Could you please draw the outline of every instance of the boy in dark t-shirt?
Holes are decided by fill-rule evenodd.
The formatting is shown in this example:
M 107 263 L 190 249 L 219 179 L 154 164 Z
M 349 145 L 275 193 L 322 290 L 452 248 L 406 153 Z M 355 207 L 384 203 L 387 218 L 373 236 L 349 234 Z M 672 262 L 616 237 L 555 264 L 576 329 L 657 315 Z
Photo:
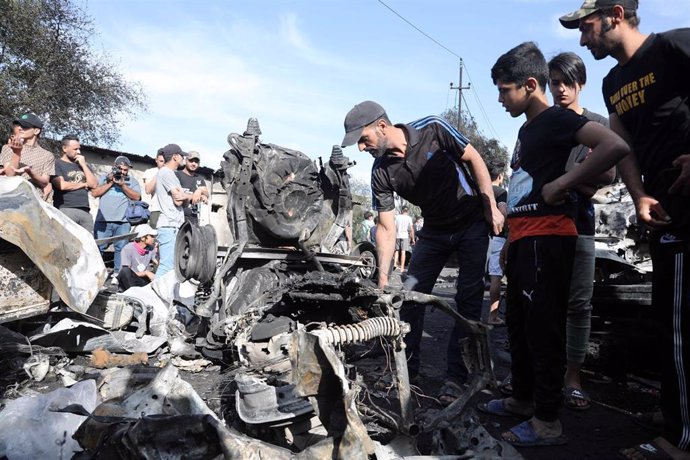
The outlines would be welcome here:
M 559 445 L 566 442 L 558 416 L 563 399 L 562 393 L 565 350 L 564 336 L 569 286 L 577 233 L 574 220 L 575 202 L 569 199 L 570 189 L 584 180 L 605 171 L 630 152 L 625 142 L 608 129 L 569 110 L 548 104 L 545 92 L 549 74 L 545 58 L 533 42 L 520 45 L 501 56 L 491 70 L 491 76 L 499 91 L 499 101 L 514 118 L 525 113 L 526 121 L 520 130 L 511 163 L 513 172 L 508 199 L 509 235 L 506 272 L 508 280 L 506 319 L 510 343 L 513 396 L 480 405 L 480 410 L 494 414 L 514 414 L 531 418 L 503 433 L 503 439 L 517 446 Z M 583 144 L 593 149 L 590 158 L 564 175 L 566 163 L 572 147 Z

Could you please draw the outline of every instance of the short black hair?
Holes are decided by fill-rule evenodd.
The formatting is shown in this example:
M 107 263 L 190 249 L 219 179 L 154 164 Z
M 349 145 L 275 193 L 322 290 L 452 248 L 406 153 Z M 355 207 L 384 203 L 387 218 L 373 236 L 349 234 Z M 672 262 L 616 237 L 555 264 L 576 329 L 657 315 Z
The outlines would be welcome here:
M 408 210 L 410 209 L 406 206 L 403 206 L 401 210 L 402 213 L 410 211 Z
M 637 14 L 637 10 L 627 8 L 629 9 L 624 9 L 624 19 L 630 26 L 634 28 L 638 28 L 641 21 L 640 17 Z M 613 12 L 613 7 L 609 8 L 603 8 L 597 11 L 596 13 L 602 20 L 606 17 L 612 16 Z
M 62 147 L 66 147 L 69 143 L 71 141 L 75 141 L 79 142 L 80 141 L 78 137 L 77 136 L 72 134 L 67 134 L 69 135 L 66 135 L 62 138 L 61 143 Z
M 535 43 L 530 41 L 520 44 L 498 58 L 491 70 L 491 75 L 494 85 L 499 80 L 505 83 L 514 83 L 519 86 L 524 85 L 529 78 L 534 78 L 545 92 L 548 81 L 549 71 L 544 56 Z
M 488 163 L 487 164 L 487 168 L 489 172 L 490 176 L 490 180 L 493 181 L 497 179 L 499 175 L 505 173 L 506 165 L 505 163 L 496 163 L 490 162 Z
M 370 217 L 373 217 L 373 213 L 370 211 L 366 211 L 364 214 L 364 218 L 367 219 Z
M 585 85 L 587 78 L 585 65 L 580 56 L 572 52 L 563 52 L 552 58 L 548 63 L 549 72 L 556 71 L 560 72 L 563 76 L 563 83 L 569 87 L 574 87 L 576 83 L 581 86 Z

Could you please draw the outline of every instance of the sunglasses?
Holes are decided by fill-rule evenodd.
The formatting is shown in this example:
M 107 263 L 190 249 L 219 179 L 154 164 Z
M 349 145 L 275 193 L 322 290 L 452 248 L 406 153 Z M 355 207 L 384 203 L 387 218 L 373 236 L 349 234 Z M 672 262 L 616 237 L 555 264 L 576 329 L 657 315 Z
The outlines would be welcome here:
M 199 163 L 199 159 L 193 158 L 191 159 L 187 159 L 187 162 L 198 163 Z

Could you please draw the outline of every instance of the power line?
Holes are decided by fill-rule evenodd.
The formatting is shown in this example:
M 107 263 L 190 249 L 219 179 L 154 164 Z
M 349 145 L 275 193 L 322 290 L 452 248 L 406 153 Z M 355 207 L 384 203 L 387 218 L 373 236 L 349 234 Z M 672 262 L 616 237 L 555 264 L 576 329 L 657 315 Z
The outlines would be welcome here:
M 450 49 L 426 33 L 391 7 L 381 0 L 376 0 L 394 14 L 421 34 L 446 51 L 459 59 L 467 71 L 467 67 L 464 64 L 461 56 Z M 474 96 L 482 114 L 489 127 L 490 130 L 495 138 L 498 139 L 498 136 L 485 111 L 472 82 L 469 72 L 467 72 L 468 79 Z M 458 112 L 462 109 L 458 103 Z M 465 104 L 467 107 L 467 103 L 465 100 Z
M 459 55 L 454 52 L 426 33 L 404 17 L 384 2 L 382 0 L 378 0 L 379 4 L 380 3 L 398 17 L 430 40 L 448 52 L 455 56 L 459 59 L 463 59 Z

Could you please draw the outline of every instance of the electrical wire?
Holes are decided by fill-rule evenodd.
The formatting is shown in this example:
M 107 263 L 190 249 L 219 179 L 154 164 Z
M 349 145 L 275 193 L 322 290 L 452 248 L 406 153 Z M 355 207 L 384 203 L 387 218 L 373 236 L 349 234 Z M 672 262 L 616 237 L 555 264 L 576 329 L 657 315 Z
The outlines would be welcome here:
M 491 122 L 481 102 L 472 82 L 469 72 L 460 55 L 456 53 L 426 33 L 391 7 L 382 0 L 376 0 L 382 5 L 395 15 L 421 34 L 446 51 L 459 59 L 465 69 L 470 84 L 470 88 L 476 100 L 482 114 L 494 138 L 498 139 L 498 135 Z M 458 103 L 457 105 L 461 111 L 462 109 Z M 467 101 L 465 101 L 465 106 L 467 106 Z

